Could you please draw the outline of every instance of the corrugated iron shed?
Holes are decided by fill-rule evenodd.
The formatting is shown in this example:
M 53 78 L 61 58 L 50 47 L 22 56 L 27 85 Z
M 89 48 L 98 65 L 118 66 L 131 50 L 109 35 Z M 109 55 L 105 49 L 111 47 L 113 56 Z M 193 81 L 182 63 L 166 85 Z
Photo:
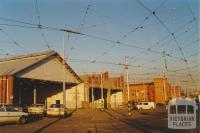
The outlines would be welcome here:
M 63 80 L 63 72 L 62 67 L 63 67 L 62 63 L 63 59 L 62 58 L 57 52 L 53 51 L 46 51 L 44 52 L 40 52 L 26 55 L 16 56 L 8 58 L 0 59 L 0 75 L 11 75 L 15 77 L 23 78 L 27 78 L 43 80 L 52 81 L 62 82 Z M 82 81 L 80 78 L 74 71 L 66 62 L 65 65 L 65 72 L 66 78 L 65 76 L 65 81 L 71 83 L 81 83 Z

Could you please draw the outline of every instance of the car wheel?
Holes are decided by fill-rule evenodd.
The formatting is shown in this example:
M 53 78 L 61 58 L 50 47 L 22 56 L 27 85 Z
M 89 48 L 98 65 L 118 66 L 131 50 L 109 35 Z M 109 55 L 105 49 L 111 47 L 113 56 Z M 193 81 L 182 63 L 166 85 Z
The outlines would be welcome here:
M 21 116 L 18 122 L 18 124 L 25 124 L 27 122 L 27 118 L 25 116 Z
M 151 106 L 150 110 L 153 111 L 153 108 Z
M 139 108 L 139 111 L 142 111 L 142 108 Z

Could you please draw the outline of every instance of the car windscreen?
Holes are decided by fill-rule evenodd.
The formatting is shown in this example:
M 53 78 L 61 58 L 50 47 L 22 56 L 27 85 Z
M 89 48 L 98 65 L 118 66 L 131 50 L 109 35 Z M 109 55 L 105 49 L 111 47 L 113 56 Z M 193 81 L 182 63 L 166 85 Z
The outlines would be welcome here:
M 17 112 L 16 108 L 14 106 L 10 105 L 5 105 L 6 111 L 9 112 Z

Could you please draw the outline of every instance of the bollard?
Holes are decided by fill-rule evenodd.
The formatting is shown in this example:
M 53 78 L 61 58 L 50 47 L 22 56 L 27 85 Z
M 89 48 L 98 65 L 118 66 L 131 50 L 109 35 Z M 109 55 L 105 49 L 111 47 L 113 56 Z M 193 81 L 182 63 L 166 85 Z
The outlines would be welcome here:
M 104 111 L 104 100 L 100 101 L 102 102 L 101 105 L 101 111 Z
M 131 116 L 131 101 L 128 101 L 128 116 Z

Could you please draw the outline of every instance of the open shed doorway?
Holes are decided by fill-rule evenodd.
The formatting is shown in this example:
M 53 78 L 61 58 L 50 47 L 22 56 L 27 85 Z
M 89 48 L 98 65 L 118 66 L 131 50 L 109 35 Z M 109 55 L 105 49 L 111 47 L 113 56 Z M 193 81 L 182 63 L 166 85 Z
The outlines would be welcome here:
M 34 103 L 34 88 L 36 91 L 36 103 L 39 104 L 44 104 L 45 106 L 47 98 L 52 96 L 53 95 L 57 94 L 63 91 L 62 87 L 63 87 L 62 83 L 60 82 L 45 81 L 32 79 L 20 78 L 15 78 L 14 83 L 14 95 L 13 100 L 15 105 L 22 106 L 28 106 Z M 66 89 L 68 89 L 75 85 L 72 84 L 66 84 Z M 56 100 L 55 103 L 57 102 Z

